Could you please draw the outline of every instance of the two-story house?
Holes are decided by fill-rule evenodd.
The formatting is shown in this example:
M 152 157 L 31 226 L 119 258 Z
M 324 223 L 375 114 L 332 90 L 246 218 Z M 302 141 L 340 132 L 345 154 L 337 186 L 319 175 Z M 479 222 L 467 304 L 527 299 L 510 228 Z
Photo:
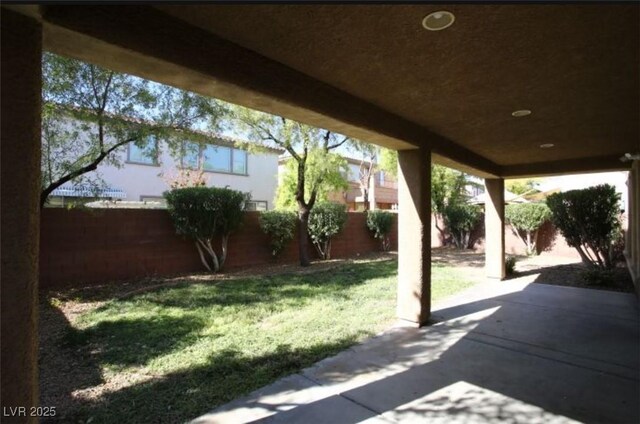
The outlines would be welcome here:
M 121 200 L 123 204 L 141 202 L 163 202 L 163 192 L 169 189 L 171 180 L 178 178 L 184 170 L 196 171 L 205 181 L 207 186 L 224 187 L 251 193 L 251 200 L 248 206 L 248 210 L 263 210 L 272 209 L 277 185 L 278 157 L 283 151 L 262 147 L 259 153 L 253 153 L 235 146 L 247 144 L 222 135 L 198 133 L 206 136 L 207 143 L 182 142 L 178 149 L 170 149 L 167 143 L 152 136 L 148 137 L 146 145 L 141 147 L 131 143 L 113 153 L 119 155 L 123 166 L 119 167 L 109 164 L 100 164 L 96 172 L 106 185 L 98 190 L 88 188 L 68 183 L 55 190 L 50 197 L 48 206 L 61 206 L 71 202 L 85 203 L 90 200 L 117 200 Z
M 348 211 L 362 211 L 366 209 L 363 193 L 360 180 L 361 171 L 361 167 L 368 168 L 370 163 L 366 161 L 362 162 L 356 159 L 345 157 L 348 165 L 348 174 L 345 176 L 349 186 L 346 191 L 329 193 L 328 199 L 333 202 L 346 204 Z M 368 209 L 378 209 L 393 210 L 397 209 L 398 200 L 397 185 L 397 181 L 395 177 L 383 171 L 375 171 L 371 173 L 369 184 Z M 281 157 L 279 163 L 279 172 L 282 173 L 285 169 L 284 163 L 292 158 L 288 157 Z

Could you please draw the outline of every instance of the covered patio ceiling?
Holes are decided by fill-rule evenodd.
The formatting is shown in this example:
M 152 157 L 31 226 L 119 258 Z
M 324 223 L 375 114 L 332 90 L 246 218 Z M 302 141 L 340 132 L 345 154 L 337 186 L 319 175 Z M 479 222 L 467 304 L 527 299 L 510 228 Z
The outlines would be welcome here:
M 626 152 L 640 152 L 640 4 L 510 5 L 439 5 L 269 5 L 47 6 L 21 10 L 43 19 L 46 49 L 333 130 L 387 147 L 405 149 L 424 144 L 433 151 L 435 161 L 483 176 L 507 177 L 621 169 L 631 166 L 619 160 Z M 422 27 L 422 18 L 436 10 L 448 10 L 456 16 L 453 26 L 441 31 L 429 31 Z M 524 108 L 533 114 L 516 119 L 511 112 Z M 555 145 L 543 150 L 542 144 Z

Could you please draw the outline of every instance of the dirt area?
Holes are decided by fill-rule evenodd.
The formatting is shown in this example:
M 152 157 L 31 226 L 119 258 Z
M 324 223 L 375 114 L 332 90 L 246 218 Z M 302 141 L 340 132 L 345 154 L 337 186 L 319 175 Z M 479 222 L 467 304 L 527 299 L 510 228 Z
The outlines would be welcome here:
M 585 273 L 590 269 L 577 258 L 555 256 L 546 254 L 529 257 L 518 255 L 515 270 L 515 274 L 508 277 L 508 279 L 527 277 L 534 278 L 533 282 L 537 283 L 604 290 L 630 292 L 634 291 L 630 275 L 625 265 L 621 264 L 609 273 L 610 285 L 600 285 L 588 282 L 585 278 Z M 484 280 L 484 254 L 470 250 L 462 251 L 450 248 L 433 248 L 432 253 L 432 260 L 435 264 L 439 262 L 456 266 L 469 278 L 477 280 Z

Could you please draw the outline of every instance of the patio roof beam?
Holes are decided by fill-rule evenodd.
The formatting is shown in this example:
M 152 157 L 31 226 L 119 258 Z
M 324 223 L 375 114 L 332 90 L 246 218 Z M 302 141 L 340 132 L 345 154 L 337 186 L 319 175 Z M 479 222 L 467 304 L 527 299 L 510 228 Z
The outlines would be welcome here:
M 483 177 L 499 175 L 500 167 L 493 162 L 420 125 L 416 124 L 291 68 L 147 6 L 45 6 L 43 11 L 45 49 L 68 56 L 171 85 L 328 129 L 383 146 L 400 150 L 425 147 L 436 153 L 435 160 L 439 158 L 461 164 L 461 168 Z
M 631 162 L 622 162 L 619 155 L 614 156 L 591 157 L 576 159 L 555 161 L 539 162 L 527 164 L 521 164 L 501 167 L 501 175 L 505 178 L 534 177 L 541 176 L 571 174 L 594 172 L 599 172 L 625 170 L 631 169 Z

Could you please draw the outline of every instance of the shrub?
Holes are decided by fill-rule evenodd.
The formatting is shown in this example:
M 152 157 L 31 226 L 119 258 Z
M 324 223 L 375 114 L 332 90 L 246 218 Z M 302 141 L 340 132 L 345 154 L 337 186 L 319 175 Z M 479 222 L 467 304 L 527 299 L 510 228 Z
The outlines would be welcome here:
M 615 286 L 615 273 L 611 270 L 604 270 L 597 268 L 594 268 L 583 271 L 580 275 L 588 285 L 597 286 Z
M 290 242 L 294 237 L 297 219 L 295 212 L 289 211 L 283 211 L 273 210 L 271 211 L 265 211 L 260 214 L 259 220 L 260 226 L 264 233 L 268 235 L 270 239 L 271 252 L 274 257 L 279 255 L 283 250 L 288 242 Z
M 245 204 L 250 197 L 248 193 L 223 188 L 207 187 L 191 187 L 175 189 L 164 193 L 164 197 L 167 199 L 168 211 L 178 234 L 185 236 L 194 240 L 202 263 L 208 271 L 218 272 L 223 266 L 227 257 L 227 247 L 229 235 L 240 227 L 244 217 Z M 219 255 L 215 251 L 212 244 L 214 236 L 221 236 L 221 246 Z
M 470 204 L 463 202 L 457 202 L 445 206 L 444 211 L 444 222 L 449 231 L 452 236 L 455 246 L 460 249 L 468 248 L 470 239 L 471 232 L 480 219 L 482 212 L 479 206 Z
M 367 228 L 373 233 L 374 237 L 381 240 L 382 244 L 382 251 L 388 251 L 390 247 L 389 233 L 391 233 L 393 226 L 393 214 L 389 212 L 377 210 L 367 211 L 366 222 Z
M 507 256 L 505 260 L 505 267 L 507 276 L 515 274 L 515 268 L 517 261 L 517 257 L 515 256 Z
M 348 216 L 346 210 L 346 206 L 335 203 L 321 203 L 312 208 L 309 219 L 308 231 L 312 241 L 322 259 L 330 259 L 331 245 L 331 239 L 342 230 L 346 222 Z
M 552 222 L 560 231 L 569 245 L 576 249 L 584 262 L 600 269 L 609 269 L 614 266 L 613 255 L 613 247 L 620 236 L 621 230 L 619 196 L 612 185 L 605 184 L 580 190 L 574 190 L 563 193 L 558 193 L 548 196 L 547 202 L 552 214 Z
M 515 235 L 521 239 L 525 243 L 527 256 L 537 253 L 537 240 L 539 228 L 547 221 L 551 218 L 551 212 L 546 204 L 542 203 L 523 203 L 519 204 L 510 204 L 505 207 L 505 217 Z

